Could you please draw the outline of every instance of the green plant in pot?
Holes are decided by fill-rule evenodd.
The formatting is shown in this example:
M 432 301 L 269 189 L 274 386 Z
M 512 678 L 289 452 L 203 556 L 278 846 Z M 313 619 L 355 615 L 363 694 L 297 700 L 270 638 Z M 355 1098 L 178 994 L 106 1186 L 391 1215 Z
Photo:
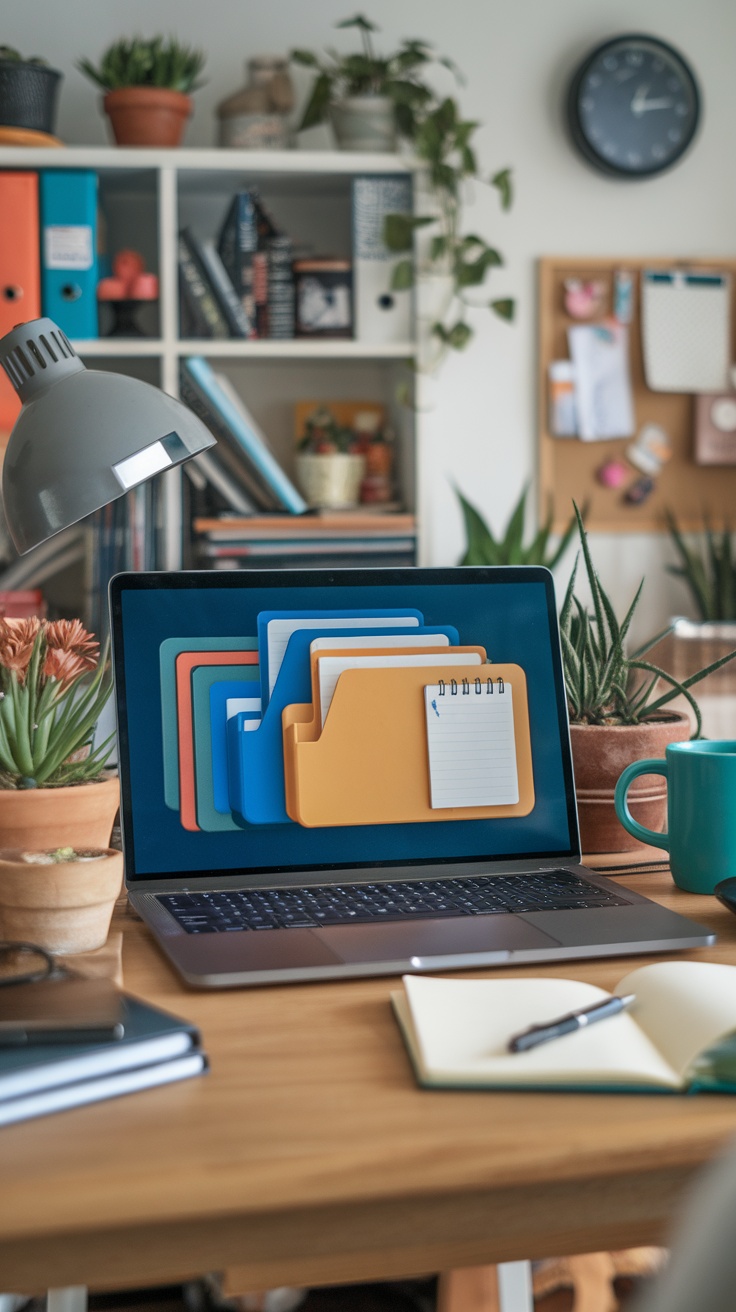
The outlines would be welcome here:
M 296 462 L 297 479 L 309 505 L 314 508 L 353 508 L 359 501 L 360 487 L 365 471 L 365 456 L 360 452 L 358 439 L 351 428 L 339 424 L 327 407 L 320 407 L 305 420 L 304 432 L 298 443 Z
M 59 71 L 49 67 L 46 60 L 38 56 L 24 57 L 14 48 L 0 45 L 0 126 L 19 130 L 22 134 L 37 133 L 47 136 L 53 135 L 55 128 L 58 94 L 63 75 Z M 47 144 L 43 139 L 39 139 L 39 144 Z
M 624 617 L 620 621 L 595 569 L 581 513 L 574 506 L 585 572 L 592 602 L 592 612 L 575 594 L 579 556 L 569 581 L 560 616 L 561 642 L 583 853 L 627 851 L 641 846 L 617 821 L 613 804 L 615 783 L 625 767 L 635 760 L 664 757 L 666 744 L 701 735 L 701 714 L 690 688 L 735 657 L 735 650 L 681 680 L 645 658 L 663 637 L 661 633 L 630 653 L 627 644 L 631 624 L 642 597 L 643 579 Z M 666 792 L 658 776 L 643 776 L 630 791 L 629 798 L 638 820 L 650 829 L 662 831 L 666 816 Z M 689 715 L 671 706 L 677 697 L 685 700 L 695 721 L 694 733 Z
M 421 76 L 427 65 L 435 61 L 447 67 L 453 67 L 449 60 L 436 56 L 430 43 L 419 40 L 403 40 L 394 54 L 378 54 L 372 39 L 378 28 L 361 14 L 336 24 L 337 29 L 353 29 L 360 33 L 361 49 L 346 56 L 331 48 L 321 56 L 303 49 L 291 50 L 291 60 L 313 71 L 316 76 L 299 125 L 303 130 L 331 120 L 339 147 L 353 150 L 394 151 L 399 133 L 411 141 L 421 112 L 434 100 L 433 92 Z
M 466 534 L 466 547 L 459 564 L 500 566 L 517 565 L 539 565 L 553 570 L 562 558 L 571 541 L 576 529 L 576 520 L 573 516 L 556 546 L 550 546 L 553 517 L 551 512 L 531 541 L 524 543 L 527 498 L 529 490 L 528 483 L 523 489 L 502 533 L 496 536 L 480 512 L 455 488 L 461 506 Z
M 0 846 L 9 848 L 104 847 L 108 845 L 119 800 L 118 777 L 109 778 L 106 768 L 113 742 L 92 746 L 96 724 L 111 692 L 111 674 L 105 658 L 100 659 L 98 644 L 78 620 L 41 621 L 4 619 L 0 619 Z
M 192 110 L 192 92 L 202 84 L 199 77 L 206 59 L 202 51 L 182 44 L 173 38 L 166 40 L 160 35 L 150 39 L 138 37 L 117 40 L 106 49 L 97 66 L 86 59 L 79 61 L 78 68 L 104 91 L 103 108 L 109 119 L 117 145 L 178 146 Z

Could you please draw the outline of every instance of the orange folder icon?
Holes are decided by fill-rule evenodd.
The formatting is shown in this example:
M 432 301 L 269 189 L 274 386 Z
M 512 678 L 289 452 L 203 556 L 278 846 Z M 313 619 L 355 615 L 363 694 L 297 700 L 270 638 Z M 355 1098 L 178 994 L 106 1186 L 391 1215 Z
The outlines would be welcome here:
M 340 675 L 324 726 L 321 730 L 317 704 L 293 704 L 283 710 L 283 725 L 286 809 L 292 819 L 307 827 L 411 823 L 527 816 L 535 805 L 526 678 L 520 666 L 511 664 L 486 664 L 468 669 L 470 677 L 501 679 L 513 698 L 514 731 L 519 802 L 504 805 L 431 808 L 424 687 L 444 680 L 448 686 L 464 674 L 455 664 L 347 670 Z M 313 688 L 316 675 L 313 655 Z
M 0 171 L 0 338 L 17 325 L 38 318 L 41 312 L 38 188 L 37 173 Z M 20 401 L 4 370 L 0 369 L 0 433 L 7 433 L 12 429 L 21 407 Z

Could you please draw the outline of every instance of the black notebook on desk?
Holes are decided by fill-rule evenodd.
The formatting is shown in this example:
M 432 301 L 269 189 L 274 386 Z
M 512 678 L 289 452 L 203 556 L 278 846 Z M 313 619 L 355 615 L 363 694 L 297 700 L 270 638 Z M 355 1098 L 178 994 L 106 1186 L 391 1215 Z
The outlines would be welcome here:
M 186 1021 L 131 996 L 123 995 L 124 1038 L 107 1043 L 36 1044 L 0 1049 L 0 1126 L 188 1078 L 206 1071 L 207 1059 L 201 1048 L 198 1030 Z

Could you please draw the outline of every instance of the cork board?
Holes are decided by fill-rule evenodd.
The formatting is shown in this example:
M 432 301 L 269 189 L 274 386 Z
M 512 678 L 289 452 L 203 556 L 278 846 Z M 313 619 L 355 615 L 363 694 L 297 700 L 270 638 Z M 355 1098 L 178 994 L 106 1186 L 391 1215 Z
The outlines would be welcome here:
M 698 466 L 692 457 L 695 396 L 688 394 L 649 391 L 644 380 L 640 324 L 640 276 L 642 269 L 679 269 L 707 273 L 729 272 L 732 276 L 732 342 L 736 343 L 736 259 L 691 260 L 674 259 L 545 257 L 539 261 L 539 512 L 544 520 L 552 506 L 555 531 L 561 531 L 570 519 L 573 498 L 581 505 L 588 502 L 587 526 L 600 532 L 644 532 L 665 530 L 665 508 L 672 509 L 684 531 L 701 529 L 705 510 L 715 528 L 736 521 L 736 466 Z M 623 459 L 631 438 L 590 442 L 553 436 L 549 429 L 548 368 L 551 361 L 569 358 L 567 329 L 582 320 L 572 319 L 564 306 L 564 286 L 566 279 L 597 280 L 605 286 L 604 313 L 612 313 L 614 273 L 620 269 L 632 273 L 634 285 L 633 318 L 629 326 L 631 375 L 637 433 L 646 422 L 660 425 L 669 435 L 674 453 L 656 479 L 654 492 L 639 506 L 628 505 L 623 499 L 624 488 L 641 475 L 632 465 L 630 478 L 622 489 L 604 488 L 596 478 L 596 470 L 609 458 Z

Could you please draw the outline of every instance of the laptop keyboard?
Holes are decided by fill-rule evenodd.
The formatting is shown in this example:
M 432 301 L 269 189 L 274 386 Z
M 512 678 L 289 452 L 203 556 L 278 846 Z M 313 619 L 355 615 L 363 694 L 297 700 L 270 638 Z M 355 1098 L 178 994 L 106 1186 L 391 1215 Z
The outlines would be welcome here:
M 596 908 L 626 905 L 626 900 L 579 877 L 576 873 L 563 868 L 545 873 L 519 875 L 467 877 L 426 881 L 365 883 L 250 890 L 223 890 L 157 896 L 158 900 L 186 932 L 192 934 L 363 923 L 554 910 Z

